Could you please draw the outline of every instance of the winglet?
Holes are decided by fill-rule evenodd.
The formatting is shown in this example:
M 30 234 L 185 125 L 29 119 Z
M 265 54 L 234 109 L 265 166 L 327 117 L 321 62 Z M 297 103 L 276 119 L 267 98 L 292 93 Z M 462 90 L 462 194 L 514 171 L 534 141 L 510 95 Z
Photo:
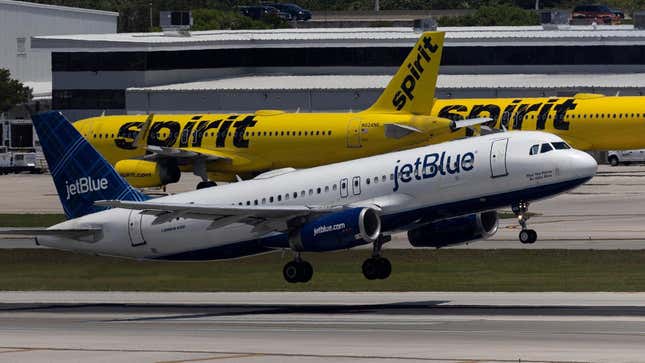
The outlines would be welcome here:
M 406 58 L 377 101 L 366 112 L 395 113 L 406 113 L 420 115 L 429 115 L 434 99 L 435 90 L 444 41 L 444 32 L 424 32 Z

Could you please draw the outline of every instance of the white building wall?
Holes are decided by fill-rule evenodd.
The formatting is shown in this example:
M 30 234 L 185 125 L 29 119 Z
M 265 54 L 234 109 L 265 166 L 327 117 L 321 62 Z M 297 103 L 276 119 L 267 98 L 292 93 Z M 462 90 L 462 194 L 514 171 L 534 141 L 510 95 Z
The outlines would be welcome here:
M 12 77 L 22 81 L 41 82 L 51 81 L 51 51 L 31 50 L 29 37 L 43 35 L 91 34 L 108 33 L 116 33 L 118 13 L 85 9 L 29 3 L 20 1 L 0 0 L 0 67 L 10 69 Z M 24 39 L 24 48 L 18 44 Z

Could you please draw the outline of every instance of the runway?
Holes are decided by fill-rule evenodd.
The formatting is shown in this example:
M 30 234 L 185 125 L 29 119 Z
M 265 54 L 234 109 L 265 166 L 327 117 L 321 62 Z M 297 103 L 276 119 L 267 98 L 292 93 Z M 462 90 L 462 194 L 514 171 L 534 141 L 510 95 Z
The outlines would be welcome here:
M 0 292 L 0 361 L 171 362 L 219 361 L 236 362 L 359 362 L 367 361 L 457 362 L 645 362 L 645 294 L 563 293 L 239 293 L 150 293 L 18 293 Z

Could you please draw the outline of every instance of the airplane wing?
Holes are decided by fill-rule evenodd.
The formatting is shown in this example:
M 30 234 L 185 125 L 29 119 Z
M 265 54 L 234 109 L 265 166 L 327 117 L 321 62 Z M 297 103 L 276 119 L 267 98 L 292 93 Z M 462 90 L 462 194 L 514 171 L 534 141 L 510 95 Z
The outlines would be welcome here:
M 78 240 L 84 242 L 92 243 L 96 241 L 97 234 L 101 232 L 101 228 L 95 228 L 69 229 L 41 229 L 37 228 L 19 229 L 9 229 L 0 231 L 0 236 L 27 236 L 32 237 L 47 236 L 65 238 Z
M 311 215 L 328 213 L 341 210 L 343 207 L 325 207 L 297 205 L 293 206 L 246 206 L 191 204 L 142 202 L 137 202 L 113 200 L 96 201 L 94 204 L 99 206 L 138 210 L 143 214 L 156 216 L 153 225 L 164 223 L 180 217 L 213 221 L 208 229 L 213 229 L 234 223 L 243 223 L 255 226 L 256 230 L 277 231 L 283 231 L 288 229 L 287 222 L 294 219 Z

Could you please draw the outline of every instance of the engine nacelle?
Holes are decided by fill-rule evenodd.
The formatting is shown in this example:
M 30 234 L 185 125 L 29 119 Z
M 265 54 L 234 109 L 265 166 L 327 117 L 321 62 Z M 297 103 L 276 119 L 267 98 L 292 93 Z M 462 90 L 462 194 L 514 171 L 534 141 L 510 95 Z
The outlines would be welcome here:
M 412 246 L 417 247 L 435 247 L 437 248 L 464 243 L 474 240 L 481 239 L 486 239 L 495 234 L 498 228 L 498 217 L 496 211 L 488 211 L 434 222 L 412 230 L 408 231 L 408 239 Z
M 381 230 L 381 221 L 376 211 L 370 208 L 354 208 L 322 216 L 303 225 L 302 227 L 291 234 L 289 240 L 290 246 L 297 251 L 329 251 L 349 248 L 369 243 L 374 241 L 379 237 Z
M 176 163 L 170 161 L 162 162 L 154 162 L 142 160 L 127 159 L 116 162 L 115 170 L 133 186 L 139 188 L 160 186 L 179 181 L 181 173 Z

